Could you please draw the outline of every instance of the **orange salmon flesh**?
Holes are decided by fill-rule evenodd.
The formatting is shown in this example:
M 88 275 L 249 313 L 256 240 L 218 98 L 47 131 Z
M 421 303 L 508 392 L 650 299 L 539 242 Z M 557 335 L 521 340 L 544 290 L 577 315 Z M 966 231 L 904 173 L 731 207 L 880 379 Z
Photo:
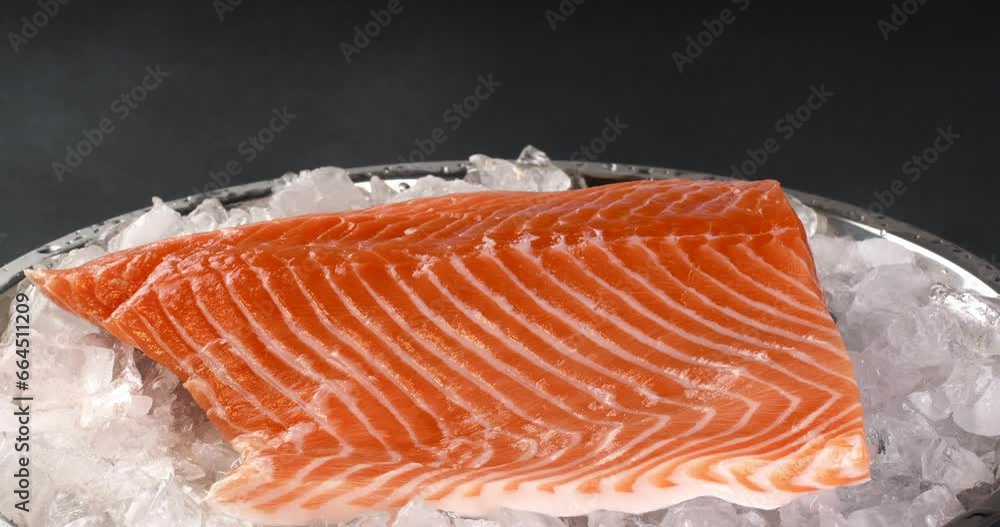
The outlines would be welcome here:
M 243 463 L 211 488 L 210 500 L 232 516 L 275 525 L 345 520 L 370 510 L 394 511 L 415 497 L 464 516 L 487 516 L 504 507 L 569 517 L 600 509 L 645 513 L 706 494 L 751 507 L 776 508 L 804 493 L 867 481 L 869 468 L 859 391 L 845 346 L 827 310 L 802 226 L 777 182 L 718 182 L 675 179 L 624 183 L 554 193 L 482 192 L 421 199 L 349 212 L 308 215 L 174 238 L 111 254 L 74 269 L 27 271 L 31 281 L 58 305 L 94 323 L 176 373 L 222 435 L 240 452 Z

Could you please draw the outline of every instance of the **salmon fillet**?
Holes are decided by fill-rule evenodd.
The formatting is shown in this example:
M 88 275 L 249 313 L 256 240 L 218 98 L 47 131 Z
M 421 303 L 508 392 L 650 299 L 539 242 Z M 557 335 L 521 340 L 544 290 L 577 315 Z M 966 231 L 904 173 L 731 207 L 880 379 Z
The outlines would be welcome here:
M 175 238 L 105 256 L 75 269 L 29 271 L 30 280 L 58 305 L 91 321 L 173 371 L 242 458 L 242 464 L 212 487 L 209 498 L 232 516 L 276 525 L 347 519 L 370 510 L 393 510 L 419 496 L 437 507 L 470 516 L 491 515 L 499 506 L 564 516 L 602 509 L 644 513 L 706 494 L 753 507 L 774 508 L 808 492 L 867 481 L 868 463 L 859 393 L 845 346 L 826 308 L 802 225 L 776 182 L 718 182 L 675 179 L 624 183 L 556 193 L 486 192 L 422 199 L 349 212 L 303 216 Z

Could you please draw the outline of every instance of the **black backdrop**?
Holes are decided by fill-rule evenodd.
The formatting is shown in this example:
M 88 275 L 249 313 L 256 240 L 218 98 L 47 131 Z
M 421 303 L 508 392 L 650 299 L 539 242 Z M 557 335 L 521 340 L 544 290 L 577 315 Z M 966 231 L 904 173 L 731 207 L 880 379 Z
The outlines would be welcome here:
M 997 215 L 999 135 L 996 127 L 1000 65 L 993 16 L 984 3 L 936 0 L 800 3 L 790 7 L 764 0 L 628 3 L 609 0 L 550 0 L 528 3 L 489 1 L 437 3 L 427 0 L 283 3 L 280 7 L 250 0 L 104 3 L 81 0 L 7 0 L 1 6 L 5 49 L 0 50 L 0 260 L 4 261 L 71 230 L 147 204 L 154 194 L 170 200 L 205 188 L 229 164 L 240 172 L 220 178 L 236 184 L 323 165 L 349 166 L 398 161 L 423 145 L 431 160 L 463 158 L 475 152 L 512 157 L 529 142 L 562 159 L 594 141 L 599 160 L 667 166 L 727 174 L 770 146 L 766 162 L 747 162 L 755 178 L 776 178 L 791 187 L 869 207 L 880 194 L 888 213 L 957 242 L 987 258 L 1000 259 Z M 623 123 L 612 142 L 600 146 L 607 119 Z M 269 142 L 260 151 L 246 139 L 257 136 Z M 354 40 L 367 23 L 373 38 Z M 935 161 L 915 169 L 914 155 Z M 492 91 L 476 86 L 492 75 Z M 295 115 L 271 121 L 275 111 Z M 935 139 L 951 128 L 951 140 Z M 273 123 L 278 133 L 261 132 Z

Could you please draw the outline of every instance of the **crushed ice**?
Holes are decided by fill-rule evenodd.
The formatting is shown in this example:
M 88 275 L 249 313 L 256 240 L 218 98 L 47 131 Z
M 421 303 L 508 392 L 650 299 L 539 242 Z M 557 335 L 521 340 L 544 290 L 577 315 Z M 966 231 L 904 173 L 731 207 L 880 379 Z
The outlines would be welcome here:
M 872 462 L 871 483 L 807 495 L 776 511 L 762 511 L 736 506 L 714 498 L 700 498 L 660 511 L 638 516 L 599 510 L 584 518 L 560 519 L 503 509 L 494 520 L 463 520 L 415 501 L 392 520 L 385 513 L 373 513 L 349 523 L 355 527 L 585 527 L 709 527 L 941 525 L 995 490 L 1000 448 L 1000 302 L 966 291 L 902 247 L 879 238 L 857 241 L 828 234 L 826 218 L 794 199 L 792 204 L 805 225 L 828 301 L 852 354 L 863 396 Z M 248 524 L 215 513 L 203 500 L 209 486 L 238 462 L 173 374 L 89 324 L 64 313 L 29 290 L 32 301 L 33 392 L 40 395 L 33 404 L 32 513 L 13 515 L 13 494 L 0 492 L 0 508 L 21 525 L 65 527 L 124 526 L 128 525 L 241 527 Z M 217 201 L 208 199 L 184 217 L 154 198 L 153 208 L 99 243 L 70 253 L 59 262 L 60 268 L 79 265 L 103 254 L 179 234 L 200 232 L 304 213 L 355 209 L 420 197 L 488 189 L 553 191 L 569 189 L 572 180 L 539 150 L 528 146 L 516 162 L 476 155 L 470 158 L 472 168 L 462 181 L 426 176 L 408 187 L 394 187 L 375 177 L 365 189 L 355 186 L 345 170 L 327 167 L 284 177 L 270 198 L 227 210 Z M 8 416 L 0 429 L 0 472 L 14 471 L 14 425 Z M 0 340 L 0 361 L 9 365 L 14 350 L 10 334 Z M 11 368 L 0 371 L 0 390 L 12 393 Z

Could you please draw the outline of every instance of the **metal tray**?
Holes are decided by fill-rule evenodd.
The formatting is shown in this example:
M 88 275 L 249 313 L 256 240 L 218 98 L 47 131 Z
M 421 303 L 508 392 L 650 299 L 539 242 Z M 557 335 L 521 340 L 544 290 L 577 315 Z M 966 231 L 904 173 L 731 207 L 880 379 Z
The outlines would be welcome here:
M 829 232 L 859 239 L 882 237 L 922 257 L 926 265 L 943 273 L 951 274 L 964 287 L 990 297 L 1000 297 L 1000 271 L 985 260 L 948 241 L 905 223 L 880 214 L 873 214 L 862 208 L 812 194 L 786 189 L 788 193 L 814 209 L 825 218 Z M 147 208 L 121 215 L 61 237 L 0 267 L 0 310 L 6 313 L 17 284 L 24 278 L 23 270 L 37 266 L 47 266 L 68 252 L 98 240 L 145 212 Z M 572 178 L 575 186 L 593 186 L 621 181 L 676 178 L 727 180 L 732 178 L 689 171 L 634 165 L 555 161 Z M 433 175 L 447 179 L 463 178 L 471 165 L 466 161 L 436 162 L 370 166 L 347 169 L 355 184 L 365 187 L 372 176 L 377 176 L 396 188 L 422 176 Z M 229 207 L 270 196 L 278 179 L 230 187 L 165 203 L 181 213 L 189 212 L 205 199 L 214 198 Z M 950 523 L 948 527 L 1000 527 L 1000 492 L 980 508 L 970 511 Z M 9 322 L 6 316 L 0 319 L 0 334 Z M 0 516 L 0 526 L 13 525 Z

